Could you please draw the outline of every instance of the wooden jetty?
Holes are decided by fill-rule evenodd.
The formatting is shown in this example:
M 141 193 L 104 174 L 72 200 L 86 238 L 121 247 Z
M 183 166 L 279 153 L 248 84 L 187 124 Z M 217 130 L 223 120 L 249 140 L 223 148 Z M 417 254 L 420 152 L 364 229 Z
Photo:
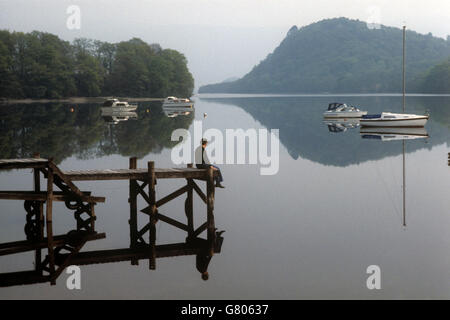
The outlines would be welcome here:
M 56 283 L 56 279 L 69 264 L 103 263 L 130 260 L 132 265 L 137 265 L 140 259 L 148 259 L 150 269 L 156 269 L 156 258 L 171 256 L 195 254 L 198 261 L 206 261 L 206 267 L 197 267 L 205 276 L 207 266 L 214 253 L 220 252 L 222 237 L 216 231 L 214 219 L 214 202 L 215 192 L 214 175 L 218 174 L 212 169 L 195 169 L 190 164 L 186 168 L 164 169 L 155 168 L 154 162 L 148 162 L 145 169 L 137 169 L 137 157 L 130 158 L 128 169 L 85 170 L 79 171 L 62 171 L 53 163 L 52 159 L 42 159 L 37 153 L 33 158 L 0 160 L 0 170 L 32 168 L 33 172 L 33 191 L 0 191 L 0 199 L 15 200 L 24 200 L 24 207 L 27 214 L 25 229 L 27 240 L 0 244 L 0 256 L 35 250 L 35 270 L 16 273 L 0 274 L 0 286 L 41 282 Z M 105 250 L 81 253 L 81 249 L 86 242 L 105 238 L 105 233 L 96 233 L 94 205 L 105 201 L 104 197 L 92 196 L 90 191 L 80 191 L 74 182 L 88 180 L 129 180 L 130 232 L 130 247 L 125 249 Z M 53 201 L 63 201 L 68 209 L 73 210 L 76 221 L 76 229 L 65 235 L 53 236 L 52 222 L 53 218 L 52 205 Z M 180 243 L 168 245 L 156 245 L 156 223 L 160 221 L 167 223 L 187 233 L 186 243 Z M 187 222 L 183 223 L 159 212 L 160 207 L 183 194 L 187 195 L 184 206 Z M 186 185 L 160 199 L 156 198 L 156 187 L 158 179 L 186 179 Z M 194 191 L 206 205 L 206 222 L 194 229 L 193 208 L 193 198 Z M 140 195 L 148 205 L 140 211 L 148 220 L 143 226 L 139 226 L 137 204 Z M 195 180 L 206 181 L 206 193 L 204 193 Z M 41 173 L 47 179 L 46 190 L 41 190 Z M 41 250 L 47 248 L 47 254 L 43 260 Z M 206 230 L 206 240 L 198 237 Z M 60 189 L 54 191 L 54 185 Z

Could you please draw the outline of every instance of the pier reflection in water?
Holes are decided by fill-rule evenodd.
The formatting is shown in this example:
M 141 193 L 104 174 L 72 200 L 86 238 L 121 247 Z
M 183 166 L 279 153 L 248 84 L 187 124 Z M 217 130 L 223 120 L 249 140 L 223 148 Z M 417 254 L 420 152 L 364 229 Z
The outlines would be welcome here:
M 140 260 L 148 260 L 150 257 L 150 251 L 148 247 L 144 246 L 103 250 L 95 250 L 83 251 L 83 247 L 87 242 L 99 240 L 106 237 L 105 233 L 89 232 L 78 230 L 71 230 L 67 234 L 55 236 L 53 241 L 57 249 L 54 254 L 55 263 L 57 267 L 62 269 L 57 274 L 52 277 L 45 274 L 46 270 L 42 268 L 43 261 L 39 260 L 43 253 L 42 251 L 47 245 L 46 241 L 42 242 L 28 240 L 4 243 L 0 243 L 0 256 L 5 256 L 9 255 L 12 260 L 16 256 L 14 255 L 25 252 L 34 252 L 35 259 L 29 263 L 35 267 L 28 271 L 4 272 L 0 274 L 0 287 L 4 287 L 31 284 L 50 282 L 60 276 L 65 267 L 72 265 L 82 266 L 84 265 L 130 261 L 132 265 L 138 265 Z M 208 267 L 212 257 L 210 254 L 210 246 L 207 240 L 198 237 L 182 243 L 176 243 L 157 245 L 155 249 L 156 258 L 164 258 L 184 256 L 195 256 L 195 267 L 204 281 L 209 279 Z M 214 253 L 220 253 L 223 240 L 222 232 L 218 232 L 216 238 L 214 245 Z M 23 270 L 24 266 L 17 266 L 18 270 Z M 44 262 L 50 257 L 45 257 Z

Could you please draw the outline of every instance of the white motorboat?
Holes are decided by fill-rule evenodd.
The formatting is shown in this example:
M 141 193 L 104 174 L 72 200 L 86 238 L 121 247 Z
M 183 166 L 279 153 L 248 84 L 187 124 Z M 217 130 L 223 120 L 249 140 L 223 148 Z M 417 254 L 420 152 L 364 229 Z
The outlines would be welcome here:
M 328 107 L 328 110 L 323 114 L 325 118 L 361 118 L 362 116 L 367 114 L 367 111 L 362 111 L 357 108 L 353 106 L 349 106 L 344 103 L 330 103 Z
M 137 104 L 130 104 L 127 102 L 122 102 L 117 99 L 108 99 L 103 103 L 102 112 L 104 108 L 105 110 L 112 109 L 118 111 L 135 111 L 137 108 Z
M 362 127 L 360 130 L 361 137 L 364 139 L 372 139 L 384 141 L 401 140 L 410 140 L 424 138 L 428 138 L 429 136 L 425 128 L 423 127 L 378 127 L 380 128 L 372 127 Z
M 192 108 L 194 103 L 194 102 L 187 98 L 179 98 L 172 96 L 170 96 L 166 98 L 163 103 L 163 108 L 181 108 L 179 107 L 188 108 Z
M 426 123 L 430 116 L 426 115 L 404 114 L 385 112 L 380 113 L 382 114 L 364 115 L 360 121 L 362 127 L 368 126 L 375 127 L 423 127 Z

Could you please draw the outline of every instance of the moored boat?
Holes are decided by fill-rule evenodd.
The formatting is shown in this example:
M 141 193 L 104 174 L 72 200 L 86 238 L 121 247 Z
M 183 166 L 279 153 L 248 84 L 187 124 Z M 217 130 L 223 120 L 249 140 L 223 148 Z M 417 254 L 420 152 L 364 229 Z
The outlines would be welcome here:
M 368 126 L 377 127 L 423 127 L 426 123 L 430 116 L 426 115 L 404 114 L 385 112 L 383 112 L 380 114 L 364 115 L 359 122 L 362 127 Z
M 114 98 L 115 99 L 110 99 L 106 100 L 103 104 L 102 110 L 111 110 L 122 111 L 135 111 L 137 108 L 137 104 L 129 104 L 128 102 L 124 102 L 120 101 L 119 100 Z
M 194 102 L 187 98 L 179 98 L 172 96 L 170 96 L 166 98 L 163 103 L 163 108 L 181 108 L 179 107 L 186 108 L 192 108 L 194 103 Z

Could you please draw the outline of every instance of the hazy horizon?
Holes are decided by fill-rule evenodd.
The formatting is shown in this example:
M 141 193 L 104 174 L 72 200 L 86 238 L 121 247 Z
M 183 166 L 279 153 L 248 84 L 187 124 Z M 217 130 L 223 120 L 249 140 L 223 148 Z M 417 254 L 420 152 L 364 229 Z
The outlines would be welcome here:
M 425 34 L 430 32 L 435 36 L 445 38 L 449 35 L 450 25 L 450 2 L 436 0 L 428 1 L 426 5 L 419 1 L 357 1 L 317 1 L 313 4 L 305 4 L 294 1 L 263 1 L 179 0 L 156 1 L 150 0 L 125 1 L 49 0 L 40 1 L 10 0 L 0 0 L 0 29 L 27 32 L 35 30 L 53 33 L 65 40 L 71 41 L 78 37 L 82 37 L 111 42 L 118 42 L 137 37 L 149 43 L 158 43 L 163 47 L 177 50 L 184 54 L 188 60 L 188 66 L 194 77 L 196 89 L 205 84 L 216 83 L 232 77 L 242 77 L 276 48 L 292 25 L 300 27 L 325 19 L 340 17 L 378 23 L 388 26 L 399 27 L 406 23 L 408 29 Z M 66 26 L 66 21 L 69 16 L 66 11 L 70 5 L 78 5 L 81 11 L 81 28 L 77 30 L 69 30 Z

